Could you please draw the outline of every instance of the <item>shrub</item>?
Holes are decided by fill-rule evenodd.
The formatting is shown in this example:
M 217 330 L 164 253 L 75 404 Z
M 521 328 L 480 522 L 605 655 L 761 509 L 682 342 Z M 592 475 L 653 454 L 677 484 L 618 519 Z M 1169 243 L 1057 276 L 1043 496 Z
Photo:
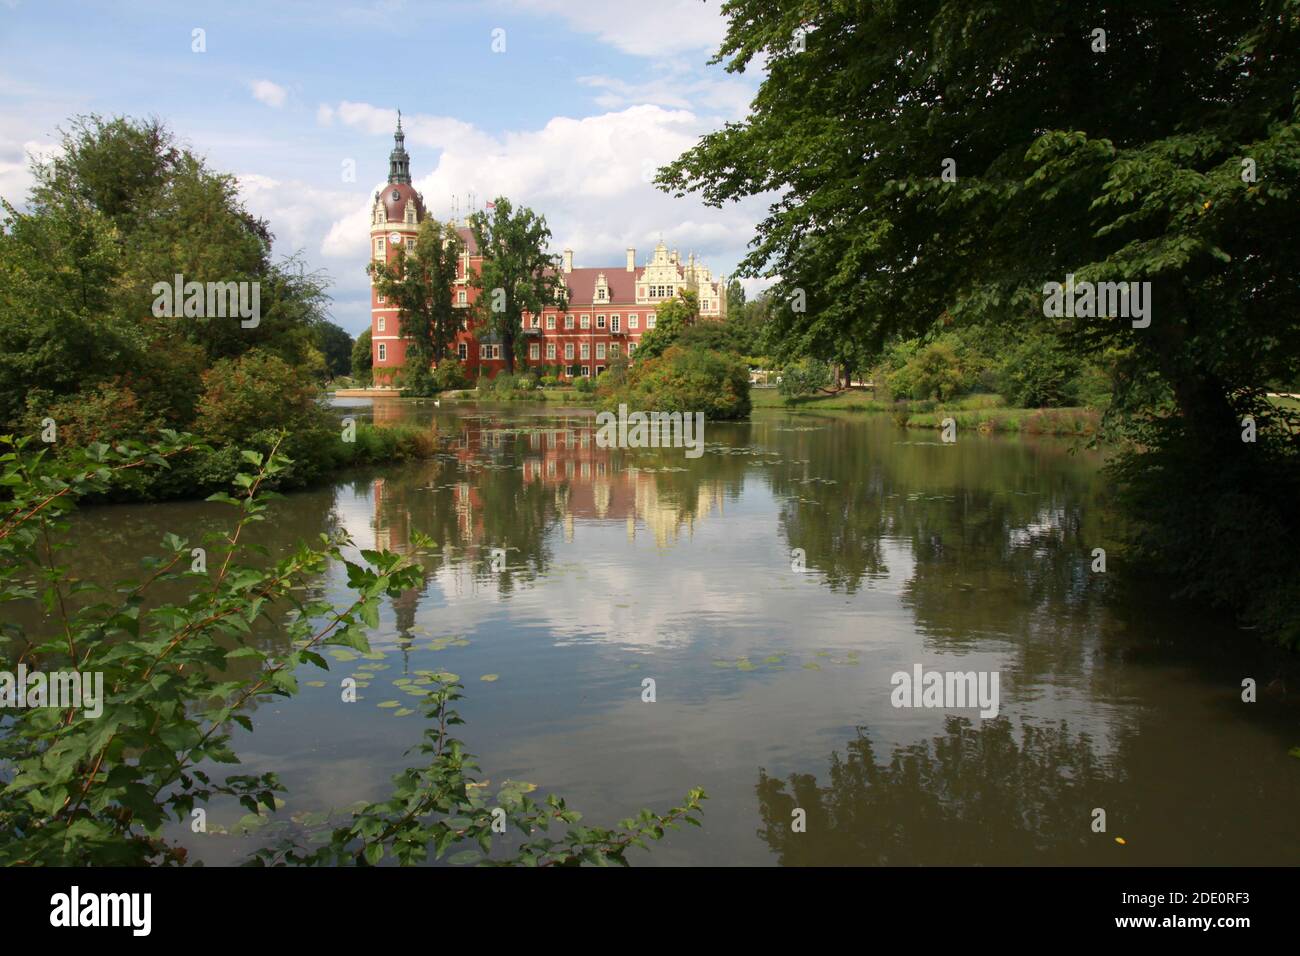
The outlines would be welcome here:
M 299 433 L 331 425 L 328 413 L 317 403 L 317 385 L 278 356 L 261 350 L 251 350 L 238 358 L 220 360 L 202 376 L 204 392 L 199 403 L 196 430 L 206 440 L 222 444 L 237 444 L 245 442 L 255 433 L 269 429 L 284 429 L 292 433 Z
M 458 360 L 448 358 L 440 361 L 432 373 L 433 383 L 437 391 L 457 390 L 467 388 L 470 384 L 464 368 Z
M 812 358 L 804 358 L 784 368 L 781 373 L 778 391 L 783 397 L 792 398 L 810 394 L 830 384 L 832 379 L 831 370 L 828 364 Z
M 952 347 L 944 342 L 934 342 L 920 350 L 908 360 L 906 364 L 887 375 L 887 388 L 893 397 L 902 398 L 947 400 L 968 389 L 973 382 L 968 380 L 961 363 Z
M 588 376 L 579 376 L 574 381 L 574 388 L 579 394 L 586 395 L 594 394 L 597 390 L 597 384 L 595 380 Z
M 672 412 L 703 412 L 709 420 L 727 420 L 747 417 L 751 409 L 747 367 L 743 361 L 729 354 L 672 346 L 656 359 L 639 360 L 630 367 L 626 383 L 620 387 L 607 386 L 600 390 L 602 407 L 612 411 L 621 403 L 626 403 L 630 409 Z
M 1010 405 L 1018 407 L 1060 407 L 1072 405 L 1077 401 L 1077 377 L 1081 368 L 1078 359 L 1061 347 L 1054 338 L 1046 335 L 1031 335 L 1013 347 L 1003 362 L 999 376 L 999 388 Z

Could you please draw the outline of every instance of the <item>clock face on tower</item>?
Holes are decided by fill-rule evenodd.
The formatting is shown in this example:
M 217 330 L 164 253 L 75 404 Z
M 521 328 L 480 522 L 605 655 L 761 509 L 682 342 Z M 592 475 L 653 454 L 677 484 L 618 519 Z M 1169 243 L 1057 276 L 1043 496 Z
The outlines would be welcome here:
M 401 241 L 401 235 L 395 232 L 389 235 L 389 239 L 390 243 L 394 245 L 399 245 Z

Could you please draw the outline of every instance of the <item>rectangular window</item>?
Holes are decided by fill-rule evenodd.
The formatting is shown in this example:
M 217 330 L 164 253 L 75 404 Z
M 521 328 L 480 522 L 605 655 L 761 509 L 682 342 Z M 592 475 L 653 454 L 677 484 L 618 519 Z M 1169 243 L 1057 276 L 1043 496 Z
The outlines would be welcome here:
M 584 313 L 581 317 L 580 327 L 583 329 L 590 329 L 590 315 Z
M 639 328 L 639 319 L 637 314 L 629 314 L 628 319 L 628 329 L 635 329 Z
M 598 329 L 602 329 L 606 328 L 606 317 L 603 315 L 597 315 L 596 320 L 597 318 L 596 326 Z
M 646 318 L 646 329 L 654 329 L 656 322 L 656 313 L 647 313 Z
M 608 351 L 610 359 L 620 355 L 620 344 L 616 342 L 610 342 Z
M 548 343 L 546 347 L 546 357 L 548 360 L 552 360 L 556 359 L 556 347 L 555 343 Z
M 382 305 L 385 304 L 385 296 L 381 294 L 382 295 L 378 295 L 377 300 L 378 304 Z
M 574 346 L 572 342 L 565 343 L 565 360 L 571 360 L 574 358 Z
M 529 356 L 531 360 L 538 360 L 540 357 L 540 346 L 537 342 L 530 344 L 530 354 Z
M 468 355 L 467 343 L 462 342 L 458 344 L 457 349 L 458 358 L 463 361 L 467 359 Z
M 611 332 L 616 333 L 620 332 L 620 316 L 612 314 L 610 322 L 611 322 L 610 326 Z
M 492 356 L 493 360 L 501 360 L 501 345 L 492 345 Z
M 590 367 L 587 365 L 583 365 L 581 368 L 581 375 L 584 377 L 590 377 Z
M 629 343 L 628 352 L 630 357 L 635 351 L 637 347 L 637 343 Z
M 377 346 L 377 359 L 380 363 L 386 361 L 386 343 L 380 342 Z
M 486 360 L 489 355 L 488 345 L 480 345 L 480 350 L 479 354 L 480 360 Z
M 531 328 L 536 329 L 540 327 L 540 316 L 536 315 L 532 315 L 530 321 Z
M 377 331 L 384 332 L 386 327 L 386 316 L 380 315 L 377 319 Z
M 553 331 L 556 327 L 556 316 L 553 314 L 546 316 L 546 328 Z
M 413 252 L 415 248 L 415 240 L 412 238 L 408 238 L 406 241 L 406 249 Z
M 571 314 L 565 314 L 565 323 L 564 325 L 565 329 L 574 329 L 574 316 Z
M 381 237 L 381 238 L 376 239 L 375 250 L 375 258 L 381 261 L 384 257 L 384 244 L 385 240 Z
M 605 371 L 605 367 L 597 365 L 595 370 L 596 376 L 600 376 Z
M 596 353 L 595 357 L 598 359 L 604 359 L 606 356 L 606 344 L 602 342 L 598 342 L 596 345 Z
M 585 360 L 590 358 L 590 344 L 584 341 L 581 345 L 581 358 Z
M 467 304 L 467 292 L 464 290 L 460 290 L 458 293 L 458 304 L 463 305 Z

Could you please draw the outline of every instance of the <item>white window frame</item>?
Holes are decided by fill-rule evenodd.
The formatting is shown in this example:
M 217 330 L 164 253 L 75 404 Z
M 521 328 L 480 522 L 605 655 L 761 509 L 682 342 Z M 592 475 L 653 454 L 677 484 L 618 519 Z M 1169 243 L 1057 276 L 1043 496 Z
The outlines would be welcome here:
M 580 356 L 582 360 L 590 360 L 590 343 L 583 341 L 580 346 Z
M 598 360 L 606 358 L 606 343 L 602 342 L 596 342 L 595 357 Z
M 529 355 L 530 359 L 535 361 L 540 359 L 540 343 L 530 343 L 530 353 Z
M 546 356 L 548 361 L 554 361 L 556 358 L 556 344 L 553 342 L 547 344 Z
M 633 313 L 628 315 L 628 329 L 639 329 L 639 319 L 638 314 Z
M 382 362 L 387 361 L 387 348 L 386 343 L 381 342 L 377 344 L 377 361 Z
M 379 315 L 377 318 L 377 331 L 382 332 L 386 331 L 386 317 L 383 315 Z
M 565 345 L 565 360 L 570 363 L 574 358 L 574 343 L 568 341 Z

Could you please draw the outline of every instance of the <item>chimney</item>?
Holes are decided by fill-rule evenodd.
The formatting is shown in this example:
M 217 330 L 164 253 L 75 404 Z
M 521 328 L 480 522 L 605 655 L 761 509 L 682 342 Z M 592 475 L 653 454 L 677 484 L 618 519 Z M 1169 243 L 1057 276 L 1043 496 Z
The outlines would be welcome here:
M 573 270 L 573 251 L 567 248 L 563 250 L 563 273 L 571 273 Z
M 635 272 L 635 249 L 630 247 L 626 251 L 626 270 L 629 272 Z

